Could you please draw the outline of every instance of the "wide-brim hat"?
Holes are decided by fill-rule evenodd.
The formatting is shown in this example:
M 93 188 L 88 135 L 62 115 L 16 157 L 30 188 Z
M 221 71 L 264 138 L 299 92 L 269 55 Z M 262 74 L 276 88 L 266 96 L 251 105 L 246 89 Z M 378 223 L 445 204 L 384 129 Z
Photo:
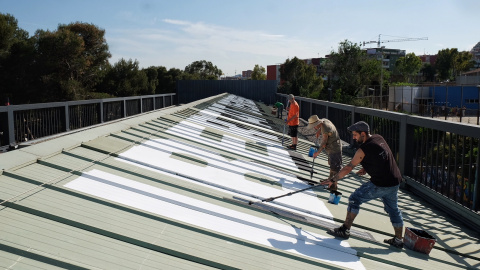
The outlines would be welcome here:
M 313 115 L 309 117 L 308 122 L 309 123 L 307 127 L 307 129 L 313 129 L 313 128 L 321 123 L 323 123 L 323 120 L 321 119 L 316 115 Z

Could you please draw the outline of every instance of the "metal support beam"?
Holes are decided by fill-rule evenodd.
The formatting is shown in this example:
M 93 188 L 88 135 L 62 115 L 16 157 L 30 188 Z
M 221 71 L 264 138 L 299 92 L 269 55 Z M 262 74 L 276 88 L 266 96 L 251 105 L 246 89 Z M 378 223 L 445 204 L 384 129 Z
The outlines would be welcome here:
M 8 144 L 11 146 L 16 145 L 15 135 L 14 124 L 14 114 L 13 107 L 11 106 L 7 106 L 7 110 L 8 126 Z
M 69 106 L 67 102 L 64 107 L 65 108 L 64 113 L 65 129 L 65 131 L 70 131 L 70 127 L 69 122 L 70 124 L 69 115 Z

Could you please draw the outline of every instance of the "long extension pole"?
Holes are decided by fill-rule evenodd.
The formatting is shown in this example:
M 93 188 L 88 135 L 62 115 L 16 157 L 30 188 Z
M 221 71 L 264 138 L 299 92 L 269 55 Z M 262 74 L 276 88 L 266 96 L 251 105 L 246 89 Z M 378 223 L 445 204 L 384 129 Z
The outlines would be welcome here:
M 320 184 L 316 184 L 316 185 L 311 186 L 303 189 L 287 193 L 288 194 L 281 195 L 276 197 L 272 197 L 265 199 L 261 200 L 261 202 L 270 202 L 276 199 L 281 198 L 287 196 L 288 196 L 314 188 L 320 186 Z M 249 205 L 251 205 L 255 203 L 256 202 L 249 201 Z

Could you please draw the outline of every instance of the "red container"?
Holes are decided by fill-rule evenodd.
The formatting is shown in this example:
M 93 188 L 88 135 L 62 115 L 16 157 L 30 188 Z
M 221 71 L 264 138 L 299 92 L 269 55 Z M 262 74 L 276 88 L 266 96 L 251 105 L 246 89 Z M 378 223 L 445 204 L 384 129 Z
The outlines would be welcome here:
M 406 227 L 405 231 L 404 240 L 404 245 L 408 248 L 421 253 L 429 254 L 434 245 L 436 241 L 436 239 L 426 232 L 422 230 Z

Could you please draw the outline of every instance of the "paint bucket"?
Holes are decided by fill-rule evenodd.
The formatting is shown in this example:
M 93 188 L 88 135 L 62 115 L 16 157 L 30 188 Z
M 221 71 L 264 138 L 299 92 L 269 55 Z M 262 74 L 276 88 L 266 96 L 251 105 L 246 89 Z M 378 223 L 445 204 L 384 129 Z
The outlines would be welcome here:
M 318 150 L 314 147 L 311 147 L 308 154 L 309 157 L 313 157 L 313 154 Z
M 404 241 L 404 245 L 408 248 L 415 251 L 422 253 L 429 254 L 434 245 L 436 241 L 437 240 L 425 231 L 417 229 L 407 227 L 405 228 Z
M 328 202 L 333 204 L 338 205 L 339 202 L 341 198 L 342 193 L 337 191 L 331 191 L 331 192 Z

